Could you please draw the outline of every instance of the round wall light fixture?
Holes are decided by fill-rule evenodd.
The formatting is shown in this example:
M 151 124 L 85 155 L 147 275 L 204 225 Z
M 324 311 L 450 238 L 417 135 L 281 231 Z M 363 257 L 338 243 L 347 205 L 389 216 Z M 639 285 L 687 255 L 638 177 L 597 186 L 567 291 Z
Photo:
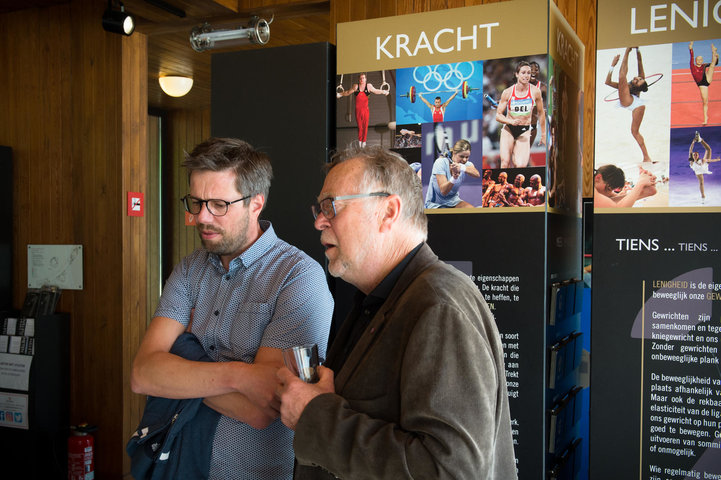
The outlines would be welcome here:
M 191 89 L 193 85 L 193 78 L 183 76 L 167 75 L 169 76 L 159 76 L 159 82 L 161 89 L 168 95 L 174 97 L 180 97 L 186 95 Z

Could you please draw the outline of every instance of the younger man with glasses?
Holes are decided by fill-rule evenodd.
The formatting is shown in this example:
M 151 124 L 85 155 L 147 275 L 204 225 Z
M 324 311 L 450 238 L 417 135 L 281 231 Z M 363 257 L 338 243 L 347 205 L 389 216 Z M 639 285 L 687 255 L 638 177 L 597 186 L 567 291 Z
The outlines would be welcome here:
M 368 147 L 344 151 L 334 159 L 313 211 L 331 274 L 356 286 L 358 290 L 352 309 L 333 342 L 324 367 L 319 367 L 320 381 L 315 384 L 305 384 L 283 367 L 279 371 L 282 422 L 295 430 L 296 479 L 368 478 L 393 480 L 406 478 L 515 480 L 516 473 L 502 348 L 494 318 L 475 284 L 467 276 L 439 260 L 426 243 L 427 223 L 420 180 L 404 159 L 379 147 Z
M 212 479 L 287 479 L 292 477 L 293 466 L 292 433 L 278 419 L 278 403 L 274 395 L 277 386 L 276 371 L 283 364 L 282 349 L 300 344 L 318 343 L 320 356 L 324 356 L 333 303 L 322 267 L 301 251 L 277 238 L 269 221 L 258 220 L 268 195 L 272 173 L 269 158 L 241 140 L 213 138 L 197 146 L 183 162 L 189 173 L 190 192 L 182 200 L 187 211 L 194 215 L 203 247 L 182 260 L 169 277 L 152 320 L 135 359 L 131 374 L 131 386 L 134 392 L 175 399 L 204 398 L 204 404 L 221 414 L 214 436 L 205 440 L 212 445 L 208 476 Z M 169 352 L 174 343 L 186 330 L 196 336 L 211 362 L 191 361 Z M 192 478 L 197 472 L 178 471 L 177 478 Z M 185 451 L 172 454 L 195 455 Z

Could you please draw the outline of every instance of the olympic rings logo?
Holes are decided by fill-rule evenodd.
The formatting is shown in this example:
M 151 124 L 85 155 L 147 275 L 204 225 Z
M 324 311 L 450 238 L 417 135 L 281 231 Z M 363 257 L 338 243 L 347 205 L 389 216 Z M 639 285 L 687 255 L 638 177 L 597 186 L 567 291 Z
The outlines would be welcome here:
M 443 64 L 431 66 L 425 66 L 415 67 L 413 71 L 413 78 L 416 83 L 421 84 L 427 92 L 433 92 L 437 91 L 442 87 L 448 90 L 454 91 L 460 89 L 464 82 L 473 76 L 475 68 L 473 62 L 468 61 L 452 64 Z M 464 71 L 470 69 L 469 73 L 465 74 Z M 464 67 L 467 63 L 468 67 Z

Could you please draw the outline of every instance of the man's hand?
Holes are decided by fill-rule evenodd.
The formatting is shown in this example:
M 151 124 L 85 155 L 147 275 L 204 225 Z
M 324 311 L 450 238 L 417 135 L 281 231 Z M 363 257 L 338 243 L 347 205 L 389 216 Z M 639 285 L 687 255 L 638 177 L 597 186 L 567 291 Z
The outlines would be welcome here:
M 261 364 L 252 364 L 247 368 L 243 387 L 240 391 L 257 407 L 267 415 L 275 418 L 280 410 L 279 402 L 275 395 L 278 384 L 276 375 L 277 367 Z
M 317 396 L 326 393 L 334 393 L 334 376 L 333 371 L 320 365 L 318 368 L 319 380 L 316 384 L 309 384 L 304 382 L 294 375 L 285 367 L 280 368 L 277 373 L 277 377 L 280 382 L 277 395 L 281 401 L 280 412 L 282 422 L 290 429 L 295 430 L 296 425 L 303 411 L 309 402 Z

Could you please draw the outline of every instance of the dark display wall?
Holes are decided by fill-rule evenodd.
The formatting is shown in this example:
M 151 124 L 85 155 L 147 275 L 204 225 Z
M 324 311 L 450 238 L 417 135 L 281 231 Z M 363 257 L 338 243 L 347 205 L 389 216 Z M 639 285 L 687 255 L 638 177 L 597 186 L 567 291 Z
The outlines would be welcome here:
M 634 472 L 646 479 L 714 478 L 721 473 L 721 395 L 719 363 L 721 277 L 719 271 L 718 215 L 702 213 L 674 215 L 661 213 L 637 215 L 611 214 L 596 215 L 594 230 L 593 323 L 592 348 L 594 357 L 591 381 L 594 386 L 591 401 L 591 478 L 603 479 Z M 606 462 L 611 444 L 616 453 L 614 462 Z M 620 425 L 627 434 L 620 434 Z
M 478 286 L 496 318 L 504 347 L 506 374 L 516 454 L 522 478 L 538 478 L 530 472 L 543 472 L 544 402 L 544 362 L 545 318 L 543 307 L 545 300 L 544 256 L 546 214 L 542 212 L 508 213 L 501 214 L 457 215 L 429 215 L 429 243 L 440 259 L 455 266 L 471 277 Z M 510 234 L 522 224 L 525 234 L 521 235 Z M 503 242 L 503 249 L 499 252 L 499 242 Z
M 211 132 L 213 136 L 228 136 L 242 139 L 270 155 L 274 173 L 267 205 L 261 217 L 271 221 L 279 237 L 305 251 L 323 265 L 325 260 L 318 232 L 314 229 L 310 206 L 320 190 L 323 180 L 322 168 L 335 139 L 330 133 L 330 126 L 334 124 L 335 103 L 331 103 L 331 73 L 335 68 L 335 48 L 327 43 L 270 48 L 212 55 Z

